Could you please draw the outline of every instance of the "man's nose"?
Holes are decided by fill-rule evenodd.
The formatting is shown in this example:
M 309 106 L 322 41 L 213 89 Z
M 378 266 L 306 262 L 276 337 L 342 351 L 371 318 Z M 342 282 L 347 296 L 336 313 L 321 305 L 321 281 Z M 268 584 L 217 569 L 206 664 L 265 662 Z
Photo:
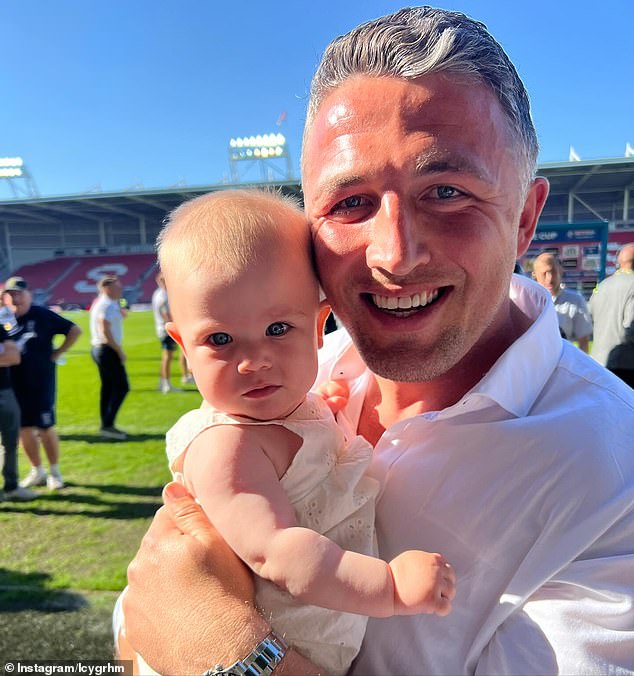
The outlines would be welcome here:
M 262 347 L 257 347 L 249 350 L 243 354 L 238 363 L 237 369 L 240 374 L 245 374 L 254 372 L 260 370 L 265 370 L 270 369 L 272 364 L 270 356 L 267 350 Z
M 409 205 L 406 200 L 393 193 L 388 193 L 383 196 L 380 207 L 373 219 L 372 230 L 370 234 L 371 240 L 366 250 L 366 261 L 368 266 L 392 275 L 404 276 L 420 265 L 424 265 L 430 262 L 430 254 L 426 241 L 424 222 L 413 205 Z

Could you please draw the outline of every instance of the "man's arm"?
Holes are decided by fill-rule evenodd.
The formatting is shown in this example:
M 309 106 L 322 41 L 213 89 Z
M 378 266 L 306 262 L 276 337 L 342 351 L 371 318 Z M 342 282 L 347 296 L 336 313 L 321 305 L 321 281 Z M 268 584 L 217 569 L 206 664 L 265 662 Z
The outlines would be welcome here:
M 589 349 L 590 337 L 588 336 L 584 336 L 579 338 L 578 339 L 578 345 L 581 350 L 587 354 L 589 353 Z
M 19 364 L 21 360 L 21 353 L 16 343 L 10 340 L 7 340 L 0 344 L 0 367 L 7 367 Z
M 163 492 L 165 506 L 157 512 L 136 556 L 128 570 L 129 587 L 123 602 L 127 640 L 158 673 L 201 673 L 219 663 L 226 667 L 247 656 L 270 631 L 270 626 L 254 608 L 252 576 L 211 525 L 200 507 L 180 484 L 170 483 Z M 324 673 L 293 650 L 289 651 L 275 672 L 281 676 L 300 676 Z
M 59 359 L 64 353 L 70 349 L 80 336 L 82 332 L 79 326 L 75 324 L 73 324 L 61 345 L 52 352 L 52 360 L 55 361 Z
M 113 336 L 111 328 L 111 322 L 104 317 L 97 320 L 101 326 L 101 330 L 106 341 L 105 344 L 112 348 L 119 356 L 121 362 L 125 362 L 126 356 L 123 350 L 120 345 L 116 342 Z

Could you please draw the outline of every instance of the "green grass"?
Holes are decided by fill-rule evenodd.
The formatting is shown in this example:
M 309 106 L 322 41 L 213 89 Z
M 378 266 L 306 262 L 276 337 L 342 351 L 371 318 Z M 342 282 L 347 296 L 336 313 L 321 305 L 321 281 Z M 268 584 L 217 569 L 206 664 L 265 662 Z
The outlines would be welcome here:
M 160 502 L 161 488 L 169 478 L 164 450 L 164 434 L 182 413 L 200 404 L 200 396 L 192 386 L 182 393 L 163 395 L 157 392 L 160 351 L 150 312 L 129 313 L 124 325 L 124 345 L 131 388 L 117 419 L 117 425 L 131 434 L 127 442 L 102 441 L 98 435 L 98 373 L 90 355 L 87 312 L 67 315 L 82 327 L 84 334 L 67 356 L 67 363 L 58 367 L 57 429 L 61 440 L 61 468 L 67 487 L 53 494 L 38 488 L 41 498 L 29 503 L 0 502 L 0 658 L 23 659 L 109 659 L 112 655 L 110 613 L 118 592 L 125 586 L 126 568 Z M 22 477 L 28 470 L 28 461 L 20 449 L 20 468 Z M 174 358 L 173 381 L 178 387 L 180 372 Z

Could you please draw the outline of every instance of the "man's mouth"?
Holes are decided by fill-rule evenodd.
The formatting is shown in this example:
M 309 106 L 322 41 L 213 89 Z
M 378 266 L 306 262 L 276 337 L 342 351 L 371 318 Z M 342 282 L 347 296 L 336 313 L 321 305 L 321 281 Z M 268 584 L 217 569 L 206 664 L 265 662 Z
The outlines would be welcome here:
M 434 303 L 444 292 L 444 288 L 438 288 L 433 290 L 418 292 L 412 295 L 394 296 L 387 296 L 376 294 L 369 294 L 372 304 L 379 309 L 401 317 L 406 317 Z

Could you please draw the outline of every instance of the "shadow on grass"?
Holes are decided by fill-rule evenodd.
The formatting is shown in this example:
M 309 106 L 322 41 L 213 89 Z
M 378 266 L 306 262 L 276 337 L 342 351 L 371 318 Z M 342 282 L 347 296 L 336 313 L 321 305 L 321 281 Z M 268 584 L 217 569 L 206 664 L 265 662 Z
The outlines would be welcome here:
M 41 572 L 27 573 L 4 568 L 0 568 L 0 607 L 3 612 L 21 612 L 27 610 L 34 610 L 42 612 L 52 612 L 75 611 L 88 606 L 87 600 L 79 593 L 63 590 L 50 590 L 46 588 L 46 584 L 51 578 L 50 574 Z
M 0 567 L 0 656 L 12 662 L 28 660 L 111 660 L 114 656 L 111 617 L 112 609 L 116 596 L 111 593 L 86 595 L 70 590 L 51 590 L 46 588 L 50 575 L 42 572 L 24 573 Z
M 98 490 L 105 493 L 134 495 L 143 496 L 160 496 L 162 492 L 163 486 L 137 486 L 117 484 L 89 484 L 85 483 L 79 484 L 71 482 L 66 482 L 66 487 L 72 487 Z
M 0 508 L 0 513 L 27 513 L 40 516 L 84 516 L 91 519 L 103 519 L 126 520 L 143 519 L 153 517 L 157 510 L 163 505 L 159 502 L 155 503 L 121 502 L 115 504 L 78 498 L 71 500 L 65 498 L 64 502 L 68 502 L 108 506 L 108 509 L 97 510 L 75 509 L 70 509 L 62 506 L 58 509 L 46 507 L 29 506 L 13 507 L 9 506 L 4 502 Z
M 102 438 L 98 433 L 92 434 L 68 434 L 60 433 L 59 437 L 61 441 L 73 441 L 86 442 L 92 444 L 105 445 L 151 441 L 159 441 L 164 442 L 165 438 L 165 434 L 129 434 L 126 440 L 118 440 Z

